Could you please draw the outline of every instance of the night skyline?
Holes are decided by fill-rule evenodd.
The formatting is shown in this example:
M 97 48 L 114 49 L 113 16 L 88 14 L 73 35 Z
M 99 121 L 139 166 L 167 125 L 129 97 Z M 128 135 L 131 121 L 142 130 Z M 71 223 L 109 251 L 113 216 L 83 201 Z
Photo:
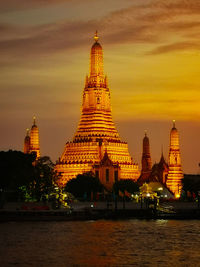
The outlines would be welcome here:
M 108 76 L 108 84 L 110 88 L 113 118 L 122 138 L 128 142 L 131 155 L 135 162 L 141 163 L 142 147 L 142 140 L 146 129 L 149 136 L 152 162 L 159 161 L 162 145 L 166 161 L 168 157 L 169 135 L 172 124 L 172 120 L 176 118 L 176 124 L 180 134 L 180 140 L 182 164 L 184 173 L 197 173 L 200 154 L 199 136 L 200 132 L 199 120 L 200 114 L 199 106 L 200 102 L 199 91 L 200 80 L 199 75 L 199 45 L 198 41 L 200 4 L 196 1 L 100 1 L 55 1 L 19 1 L 11 0 L 4 3 L 0 2 L 1 18 L 0 62 L 1 74 L 0 90 L 1 98 L 1 150 L 14 149 L 22 150 L 26 129 L 32 125 L 32 118 L 35 114 L 40 134 L 41 155 L 48 155 L 55 161 L 61 153 L 66 140 L 71 140 L 78 125 L 85 75 L 88 71 L 89 52 L 95 30 L 97 29 L 104 49 L 104 61 L 105 71 Z

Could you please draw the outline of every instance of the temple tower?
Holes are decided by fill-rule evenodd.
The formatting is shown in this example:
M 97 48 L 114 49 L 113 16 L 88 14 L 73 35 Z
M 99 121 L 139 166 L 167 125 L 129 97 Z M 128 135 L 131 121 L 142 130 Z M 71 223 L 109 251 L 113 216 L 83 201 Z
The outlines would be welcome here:
M 30 135 L 30 153 L 33 152 L 37 153 L 36 154 L 36 158 L 37 160 L 40 156 L 40 152 L 39 137 L 39 130 L 36 124 L 36 118 L 34 115 L 33 120 L 33 124 L 31 128 Z
M 168 164 L 166 163 L 163 153 L 163 149 L 162 151 L 160 161 L 158 164 L 159 173 L 160 173 L 159 177 L 159 181 L 165 185 L 166 185 L 167 178 L 169 170 Z
M 36 154 L 36 159 L 40 158 L 40 153 L 39 136 L 39 130 L 36 124 L 36 118 L 34 115 L 33 120 L 33 124 L 29 133 L 29 129 L 27 129 L 27 133 L 25 138 L 24 141 L 24 153 L 30 153 L 35 152 Z
M 30 136 L 29 129 L 27 129 L 26 134 L 24 141 L 24 153 L 26 154 L 30 152 Z
M 167 180 L 167 186 L 174 194 L 176 198 L 179 198 L 181 193 L 182 185 L 183 174 L 181 165 L 181 161 L 179 143 L 179 136 L 178 131 L 175 126 L 175 121 L 173 121 L 173 128 L 171 129 L 170 136 L 169 158 L 168 162 L 169 168 L 169 170 Z
M 143 145 L 142 162 L 141 160 L 142 166 L 141 175 L 139 179 L 140 184 L 144 184 L 142 183 L 147 182 L 150 176 L 152 168 L 151 157 L 150 152 L 150 148 L 149 139 L 145 130 L 145 135 L 143 139 Z
M 77 176 L 77 174 L 89 171 L 93 171 L 99 178 L 102 182 L 105 181 L 111 186 L 111 181 L 118 179 L 132 179 L 136 180 L 139 176 L 138 165 L 133 163 L 133 161 L 128 151 L 128 147 L 127 143 L 121 141 L 112 119 L 110 97 L 110 91 L 108 85 L 107 78 L 104 74 L 103 63 L 103 50 L 98 40 L 97 31 L 94 38 L 95 41 L 91 48 L 90 59 L 90 69 L 89 76 L 86 76 L 85 85 L 83 94 L 81 118 L 76 132 L 72 142 L 67 142 L 63 153 L 56 165 L 56 170 L 60 175 L 60 186 L 64 186 L 68 180 Z M 112 166 L 113 170 L 109 172 L 107 168 L 102 168 L 105 161 L 107 165 Z M 107 160 L 102 160 L 104 157 L 105 151 Z M 113 176 L 115 172 L 115 178 Z
M 149 173 L 151 170 L 152 166 L 151 161 L 150 150 L 149 137 L 148 139 L 147 135 L 145 131 L 145 137 L 143 139 L 143 146 L 142 163 L 142 173 Z
M 118 133 L 112 120 L 110 98 L 110 91 L 107 82 L 107 78 L 104 74 L 103 65 L 103 50 L 98 40 L 99 39 L 96 32 L 94 39 L 95 41 L 91 49 L 90 60 L 90 75 L 86 77 L 85 86 L 83 94 L 82 111 L 80 122 L 76 133 L 73 141 L 79 141 L 86 137 L 94 136 L 93 140 L 96 140 L 96 136 L 102 138 L 102 136 L 104 140 L 114 139 L 112 140 L 120 141 Z

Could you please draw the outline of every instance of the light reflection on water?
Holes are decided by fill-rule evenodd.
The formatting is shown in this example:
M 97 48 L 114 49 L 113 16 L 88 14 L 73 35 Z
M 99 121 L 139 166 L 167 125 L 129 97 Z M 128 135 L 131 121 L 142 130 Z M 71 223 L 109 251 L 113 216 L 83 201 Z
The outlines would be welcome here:
M 200 221 L 179 221 L 171 220 L 167 221 L 163 220 L 152 221 L 138 220 L 108 221 L 100 220 L 99 221 L 69 222 L 18 222 L 4 223 L 0 225 L 0 247 L 1 267 L 14 265 L 23 266 L 115 266 L 200 266 Z

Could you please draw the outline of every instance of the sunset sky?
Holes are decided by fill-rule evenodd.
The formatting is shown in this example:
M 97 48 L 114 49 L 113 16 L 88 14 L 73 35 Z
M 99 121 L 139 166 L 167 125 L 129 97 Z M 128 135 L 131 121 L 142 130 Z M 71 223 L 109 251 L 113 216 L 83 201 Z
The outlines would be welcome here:
M 35 115 L 40 134 L 41 155 L 48 155 L 54 160 L 61 156 L 66 141 L 71 141 L 77 127 L 80 116 L 80 110 L 85 77 L 89 70 L 89 55 L 95 30 L 98 30 L 101 44 L 104 50 L 104 68 L 107 75 L 111 94 L 113 117 L 122 140 L 128 142 L 130 152 L 134 161 L 140 164 L 142 149 L 142 141 L 145 129 L 150 139 L 152 162 L 159 161 L 162 145 L 166 160 L 168 156 L 169 136 L 173 118 L 180 134 L 182 164 L 184 173 L 199 173 L 200 151 L 200 0 L 41 0 L 0 0 L 0 117 L 1 127 L 0 150 L 14 149 L 22 150 L 26 129 L 31 127 L 33 114 Z

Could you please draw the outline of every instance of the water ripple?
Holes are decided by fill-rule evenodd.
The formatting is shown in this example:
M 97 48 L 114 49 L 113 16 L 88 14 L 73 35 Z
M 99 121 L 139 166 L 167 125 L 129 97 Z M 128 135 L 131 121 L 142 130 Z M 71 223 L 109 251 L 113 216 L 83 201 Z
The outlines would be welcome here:
M 98 221 L 74 222 L 40 222 L 2 223 L 0 229 L 0 248 L 1 266 L 5 267 L 8 266 L 57 266 L 123 266 L 190 266 L 199 266 L 200 258 L 200 248 L 199 243 L 200 225 L 199 221 L 176 221 L 171 220 L 167 221 L 161 220 L 153 221 L 138 220 L 108 221 L 100 220 Z

